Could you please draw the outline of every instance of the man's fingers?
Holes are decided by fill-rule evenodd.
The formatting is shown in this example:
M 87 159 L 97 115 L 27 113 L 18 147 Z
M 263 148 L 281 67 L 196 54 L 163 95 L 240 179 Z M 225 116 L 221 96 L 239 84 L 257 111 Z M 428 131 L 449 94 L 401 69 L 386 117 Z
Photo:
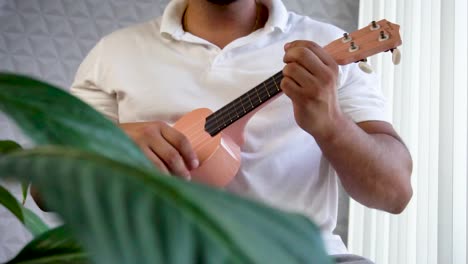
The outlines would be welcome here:
M 313 87 L 317 88 L 326 87 L 331 87 L 332 84 L 336 84 L 338 73 L 338 66 L 332 57 L 326 53 L 327 52 L 317 44 L 309 41 L 295 41 L 285 46 L 285 51 L 284 62 L 287 64 L 283 72 L 284 74 L 293 79 L 302 87 Z M 309 92 L 315 92 L 317 91 L 311 90 Z M 302 66 L 302 70 L 298 65 Z
M 163 139 L 155 141 L 150 143 L 150 148 L 164 163 L 164 164 L 172 174 L 186 178 L 190 178 L 190 173 L 182 157 L 177 150 L 173 146 Z
M 191 169 L 194 169 L 198 167 L 199 163 L 198 159 L 188 139 L 181 133 L 171 127 L 167 126 L 163 126 L 161 129 L 161 135 L 179 152 L 183 159 L 187 167 Z
M 284 93 L 294 102 L 304 99 L 302 97 L 303 90 L 294 80 L 289 77 L 286 76 L 282 79 L 281 84 L 281 88 Z
M 336 66 L 336 62 L 333 57 L 328 54 L 320 45 L 316 43 L 311 41 L 302 40 L 293 41 L 293 42 L 285 44 L 285 50 L 286 52 L 292 48 L 301 47 L 305 48 L 313 52 L 323 64 L 334 67 Z
M 283 74 L 285 77 L 289 77 L 290 79 L 295 81 L 300 87 L 308 87 L 308 89 L 302 89 L 301 93 L 305 96 L 308 93 L 313 92 L 315 91 L 312 91 L 311 87 L 316 87 L 317 80 L 315 76 L 309 73 L 303 66 L 293 62 L 286 65 L 283 70 Z
M 156 121 L 154 122 L 121 124 L 121 128 L 137 143 L 145 154 L 161 171 L 186 178 L 186 179 L 190 179 L 190 174 L 189 170 L 197 168 L 199 164 L 195 153 L 192 149 L 191 145 L 187 138 L 181 133 L 163 122 Z
M 295 63 L 299 64 L 311 74 L 315 76 L 320 76 L 327 67 L 313 52 L 305 47 L 297 47 L 289 48 L 285 54 L 283 59 L 286 64 Z
M 148 157 L 159 170 L 164 173 L 168 174 L 169 172 L 169 170 L 164 163 L 149 147 L 143 146 L 141 148 L 146 157 Z

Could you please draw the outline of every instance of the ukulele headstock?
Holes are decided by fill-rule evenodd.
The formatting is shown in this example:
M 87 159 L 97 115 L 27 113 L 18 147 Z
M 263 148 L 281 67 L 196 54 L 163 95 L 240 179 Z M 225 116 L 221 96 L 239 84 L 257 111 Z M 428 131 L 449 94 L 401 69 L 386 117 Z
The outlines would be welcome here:
M 343 65 L 349 64 L 355 62 L 367 61 L 367 58 L 376 54 L 387 51 L 393 51 L 393 61 L 396 65 L 400 62 L 401 56 L 400 52 L 396 48 L 402 44 L 402 42 L 399 31 L 400 26 L 384 19 L 377 22 L 374 21 L 368 26 L 352 33 L 345 33 L 343 37 L 334 41 L 325 47 L 325 50 L 335 59 L 338 64 Z M 366 72 L 368 71 L 361 66 L 361 69 Z

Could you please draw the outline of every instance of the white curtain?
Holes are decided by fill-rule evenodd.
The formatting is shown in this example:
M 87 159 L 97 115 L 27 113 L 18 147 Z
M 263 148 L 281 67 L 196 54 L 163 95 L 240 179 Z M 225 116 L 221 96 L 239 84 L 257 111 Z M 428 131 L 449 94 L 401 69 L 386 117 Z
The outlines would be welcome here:
M 414 264 L 418 263 L 463 264 L 467 263 L 467 160 L 467 87 L 467 55 L 468 15 L 467 0 L 361 0 L 360 19 L 360 27 L 368 25 L 370 21 L 384 18 L 401 25 L 403 44 L 401 48 L 403 58 L 400 66 L 393 66 L 389 54 L 380 55 L 371 59 L 371 64 L 382 80 L 382 88 L 389 101 L 389 109 L 395 126 L 411 151 L 414 163 L 412 182 L 414 193 L 412 200 L 403 214 L 395 216 L 382 212 L 365 208 L 352 200 L 350 205 L 349 248 L 352 253 L 363 255 L 380 264 Z

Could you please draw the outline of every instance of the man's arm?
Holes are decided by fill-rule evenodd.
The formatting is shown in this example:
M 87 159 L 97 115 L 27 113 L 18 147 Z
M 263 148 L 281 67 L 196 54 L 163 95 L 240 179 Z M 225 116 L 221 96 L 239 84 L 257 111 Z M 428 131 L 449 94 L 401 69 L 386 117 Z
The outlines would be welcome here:
M 408 203 L 412 195 L 410 177 L 412 169 L 412 161 L 408 151 L 390 124 L 385 122 L 373 121 L 356 124 L 347 118 L 339 122 L 339 128 L 327 138 L 316 138 L 317 142 L 325 156 L 335 168 L 346 191 L 357 201 L 367 206 L 396 214 L 401 213 Z
M 381 121 L 372 121 L 356 124 L 341 111 L 338 103 L 336 87 L 336 81 L 338 77 L 338 66 L 333 58 L 329 55 L 317 44 L 309 41 L 295 41 L 285 46 L 286 53 L 284 59 L 286 65 L 283 71 L 284 78 L 281 87 L 285 94 L 291 98 L 294 108 L 295 119 L 299 126 L 314 137 L 324 155 L 336 170 L 344 187 L 353 198 L 367 206 L 387 211 L 393 213 L 400 213 L 407 205 L 412 195 L 410 178 L 412 167 L 412 161 L 408 151 L 391 125 Z

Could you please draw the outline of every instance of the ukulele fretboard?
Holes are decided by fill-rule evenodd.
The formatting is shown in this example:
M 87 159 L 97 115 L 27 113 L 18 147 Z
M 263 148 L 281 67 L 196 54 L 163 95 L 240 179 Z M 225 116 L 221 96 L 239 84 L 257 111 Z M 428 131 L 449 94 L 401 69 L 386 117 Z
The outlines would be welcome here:
M 211 136 L 214 136 L 224 129 L 252 111 L 276 95 L 281 92 L 280 85 L 283 76 L 281 71 L 272 77 L 261 83 L 249 91 L 223 107 L 206 118 L 205 129 Z

